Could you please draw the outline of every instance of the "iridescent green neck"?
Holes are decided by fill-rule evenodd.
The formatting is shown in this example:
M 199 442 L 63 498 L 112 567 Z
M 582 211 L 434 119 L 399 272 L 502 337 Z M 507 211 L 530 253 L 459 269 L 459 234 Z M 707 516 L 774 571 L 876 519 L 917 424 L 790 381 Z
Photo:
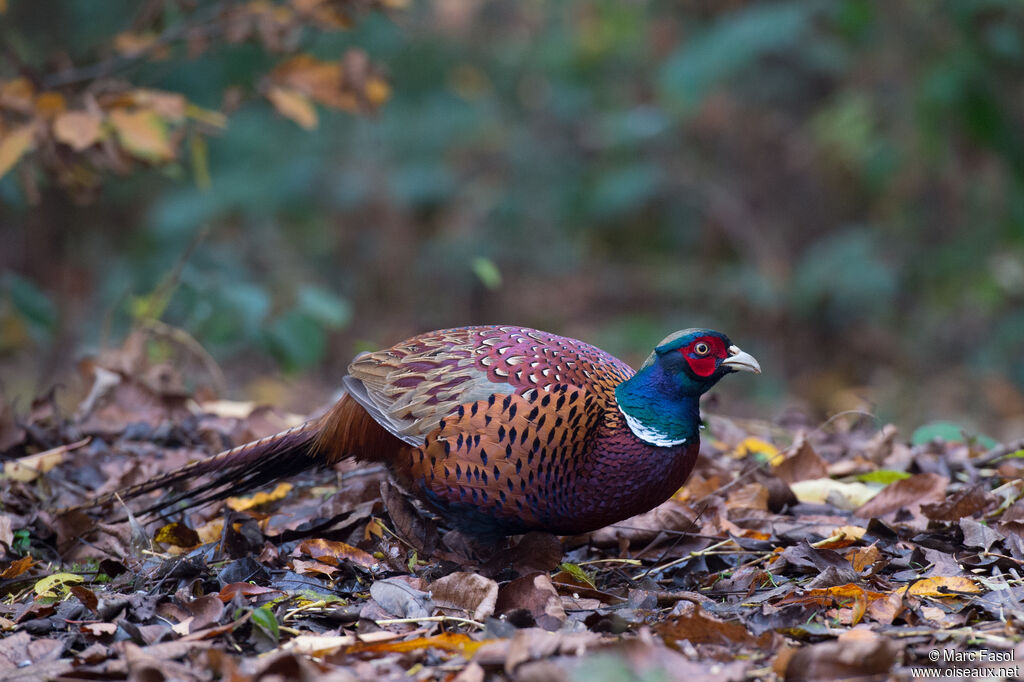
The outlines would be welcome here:
M 624 414 L 633 433 L 646 442 L 660 446 L 680 445 L 684 442 L 695 442 L 699 436 L 700 419 L 699 410 L 699 392 L 691 394 L 685 390 L 689 387 L 680 386 L 678 379 L 666 375 L 656 363 L 643 368 L 632 377 L 618 386 L 615 391 L 619 409 Z

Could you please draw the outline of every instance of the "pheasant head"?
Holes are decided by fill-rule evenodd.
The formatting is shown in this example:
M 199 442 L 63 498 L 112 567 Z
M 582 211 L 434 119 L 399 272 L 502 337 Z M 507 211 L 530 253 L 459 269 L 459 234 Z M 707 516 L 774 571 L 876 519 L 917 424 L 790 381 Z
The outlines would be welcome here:
M 709 329 L 688 329 L 673 333 L 659 343 L 637 373 L 616 388 L 616 398 L 619 408 L 635 435 L 649 443 L 661 446 L 678 445 L 696 438 L 699 427 L 699 397 L 711 388 L 725 375 L 737 371 L 760 373 L 760 366 L 754 357 L 738 348 L 723 334 Z

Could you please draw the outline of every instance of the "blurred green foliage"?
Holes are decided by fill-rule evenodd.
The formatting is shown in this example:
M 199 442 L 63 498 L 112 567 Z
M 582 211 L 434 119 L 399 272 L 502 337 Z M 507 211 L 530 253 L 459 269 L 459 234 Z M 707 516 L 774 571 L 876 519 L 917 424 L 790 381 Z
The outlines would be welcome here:
M 249 360 L 257 346 L 288 370 L 324 366 L 336 378 L 357 346 L 391 342 L 423 329 L 480 322 L 525 323 L 586 338 L 638 363 L 654 342 L 675 328 L 701 324 L 721 328 L 761 359 L 767 373 L 753 390 L 773 407 L 787 390 L 822 410 L 842 409 L 862 398 L 888 418 L 971 415 L 980 422 L 1024 429 L 1024 6 L 1016 0 L 942 0 L 882 4 L 865 0 L 691 3 L 605 0 L 421 1 L 394 17 L 370 16 L 349 33 L 312 39 L 308 51 L 326 59 L 355 44 L 389 68 L 395 95 L 373 121 L 331 113 L 310 133 L 256 103 L 232 114 L 229 130 L 209 144 L 209 189 L 182 168 L 110 181 L 96 204 L 80 208 L 48 189 L 39 205 L 29 205 L 10 176 L 1 181 L 3 265 L 20 273 L 3 280 L 8 309 L 55 344 L 97 343 L 108 315 L 116 332 L 130 322 L 127 298 L 153 291 L 202 228 L 210 232 L 187 261 L 162 319 L 190 331 L 222 361 Z M 54 2 L 43 5 L 13 0 L 0 34 L 26 64 L 39 62 L 60 42 L 74 62 L 86 60 L 96 42 L 119 29 L 129 3 Z M 224 47 L 191 61 L 183 54 L 142 68 L 136 78 L 216 109 L 228 87 L 253 88 L 252 75 L 272 58 L 256 49 Z

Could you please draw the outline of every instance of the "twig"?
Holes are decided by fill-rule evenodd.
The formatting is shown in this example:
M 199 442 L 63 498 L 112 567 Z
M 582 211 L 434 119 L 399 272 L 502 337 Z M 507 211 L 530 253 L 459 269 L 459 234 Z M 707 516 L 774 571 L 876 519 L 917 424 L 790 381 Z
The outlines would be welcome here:
M 388 619 L 376 620 L 375 623 L 380 626 L 395 624 L 403 624 L 423 622 L 454 622 L 476 626 L 481 629 L 487 627 L 482 623 L 469 619 L 452 616 L 428 616 L 430 617 Z
M 693 551 L 682 557 L 662 565 L 653 567 L 636 578 L 641 579 L 645 578 L 654 572 L 659 572 L 674 566 L 685 562 L 693 558 L 696 558 L 730 543 L 734 543 L 732 537 L 711 545 L 705 549 Z
M 990 449 L 979 458 L 969 462 L 977 468 L 985 466 L 992 463 L 1001 458 L 1020 450 L 1024 449 L 1024 438 L 1020 438 L 997 446 Z

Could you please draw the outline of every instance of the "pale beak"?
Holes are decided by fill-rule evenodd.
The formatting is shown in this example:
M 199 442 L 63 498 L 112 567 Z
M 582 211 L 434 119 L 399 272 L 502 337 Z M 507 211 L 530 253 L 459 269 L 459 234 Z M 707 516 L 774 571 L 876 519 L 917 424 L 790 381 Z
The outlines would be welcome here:
M 722 361 L 722 364 L 735 371 L 749 371 L 757 374 L 761 374 L 761 369 L 757 360 L 751 355 L 743 351 L 738 347 L 733 345 L 728 348 L 729 357 Z

